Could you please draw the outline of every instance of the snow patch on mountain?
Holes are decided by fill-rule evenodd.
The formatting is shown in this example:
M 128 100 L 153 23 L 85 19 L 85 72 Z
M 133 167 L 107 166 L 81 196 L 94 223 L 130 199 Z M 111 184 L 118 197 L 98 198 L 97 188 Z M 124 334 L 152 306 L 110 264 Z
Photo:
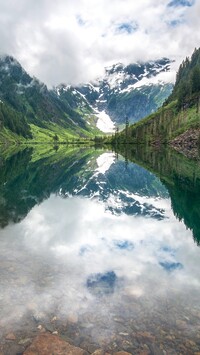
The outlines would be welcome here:
M 139 87 L 159 84 L 164 85 L 167 83 L 171 83 L 172 82 L 174 77 L 174 73 L 170 72 L 162 72 L 157 75 L 158 76 L 153 76 L 149 78 L 147 77 L 143 77 L 142 80 L 141 80 L 133 85 L 132 88 L 139 88 Z M 128 89 L 131 87 L 127 88 Z
M 120 88 L 122 84 L 125 80 L 129 80 L 131 78 L 129 74 L 128 74 L 122 70 L 121 71 L 112 73 L 111 75 L 107 74 L 106 77 L 108 84 L 110 88 L 110 89 L 119 88 Z
M 102 132 L 106 133 L 110 133 L 114 132 L 115 126 L 113 122 L 105 111 L 102 111 L 96 114 L 97 118 L 98 116 L 97 124 L 97 128 L 99 128 Z
M 143 78 L 135 83 L 129 86 L 122 90 L 121 89 L 121 93 L 130 92 L 135 89 L 140 88 L 145 86 L 158 85 L 163 86 L 168 83 L 173 83 L 175 77 L 175 73 L 170 71 L 171 72 L 162 72 L 160 73 L 156 76 L 146 77 L 148 76 L 143 76 Z

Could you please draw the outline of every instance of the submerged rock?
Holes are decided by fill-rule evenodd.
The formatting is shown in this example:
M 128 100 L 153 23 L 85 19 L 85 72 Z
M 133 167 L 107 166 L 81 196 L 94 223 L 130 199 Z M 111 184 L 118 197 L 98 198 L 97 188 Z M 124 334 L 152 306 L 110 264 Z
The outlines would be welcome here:
M 96 351 L 91 354 L 94 355 L 112 355 L 108 353 L 101 349 L 97 349 Z
M 23 355 L 49 355 L 53 354 L 60 355 L 87 355 L 88 353 L 82 349 L 71 345 L 63 340 L 57 336 L 50 334 L 46 333 L 38 335 L 35 339 L 34 339 L 32 343 L 26 350 Z
M 12 341 L 16 340 L 16 337 L 14 333 L 10 333 L 6 335 L 5 339 L 8 340 L 14 340 Z
M 114 353 L 114 355 L 131 355 L 131 353 L 123 351 L 119 351 L 119 352 Z

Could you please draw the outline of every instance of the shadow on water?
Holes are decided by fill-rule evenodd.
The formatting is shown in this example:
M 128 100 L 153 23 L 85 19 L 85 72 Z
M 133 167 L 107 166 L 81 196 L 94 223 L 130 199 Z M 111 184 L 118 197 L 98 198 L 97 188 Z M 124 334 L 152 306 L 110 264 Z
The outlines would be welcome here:
M 199 245 L 200 243 L 200 161 L 191 160 L 171 149 L 158 149 L 146 148 L 143 146 L 133 146 L 129 147 L 123 146 L 118 153 L 122 154 L 125 158 L 125 164 L 128 165 L 128 161 L 133 162 L 147 169 L 157 176 L 168 190 L 171 199 L 171 203 L 174 214 L 179 220 L 183 220 L 187 228 L 192 230 L 195 242 Z

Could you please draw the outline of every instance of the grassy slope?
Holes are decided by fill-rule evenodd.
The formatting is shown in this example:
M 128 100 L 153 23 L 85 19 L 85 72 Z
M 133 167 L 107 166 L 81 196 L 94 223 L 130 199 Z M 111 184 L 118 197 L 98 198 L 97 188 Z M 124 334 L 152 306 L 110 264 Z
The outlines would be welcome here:
M 18 135 L 7 128 L 3 127 L 0 131 L 0 143 L 7 144 L 23 144 L 27 143 L 31 144 L 40 143 L 52 143 L 50 144 L 66 143 L 74 141 L 80 141 L 85 142 L 92 139 L 97 135 L 100 136 L 100 131 L 95 128 L 89 132 L 87 132 L 79 127 L 77 132 L 71 129 L 67 129 L 62 127 L 57 124 L 49 123 L 46 128 L 37 126 L 38 125 L 32 124 L 30 125 L 33 138 L 31 139 L 29 138 L 27 139 L 20 135 Z

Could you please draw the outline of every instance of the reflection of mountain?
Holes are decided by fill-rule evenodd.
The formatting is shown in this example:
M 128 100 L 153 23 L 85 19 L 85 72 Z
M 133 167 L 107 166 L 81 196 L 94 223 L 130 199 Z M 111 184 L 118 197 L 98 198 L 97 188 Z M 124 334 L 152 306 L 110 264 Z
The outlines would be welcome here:
M 158 179 L 152 174 L 137 165 L 132 163 L 127 166 L 123 160 L 119 160 L 113 164 L 112 164 L 108 170 L 103 174 L 99 173 L 94 173 L 92 176 L 81 190 L 76 192 L 78 195 L 87 196 L 96 196 L 104 202 L 108 210 L 115 214 L 121 214 L 122 212 L 129 215 L 150 215 L 155 218 L 162 219 L 164 210 L 157 208 L 150 202 L 150 197 L 166 197 L 167 193 L 165 189 Z
M 122 212 L 129 215 L 149 215 L 154 218 L 163 219 L 163 211 L 159 206 L 155 207 L 153 199 L 150 202 L 150 197 L 166 196 L 166 190 L 156 177 L 144 169 L 134 164 L 127 165 L 121 160 L 116 160 L 114 153 L 106 153 L 90 149 L 70 148 L 66 150 L 59 148 L 58 152 L 44 155 L 42 159 L 38 159 L 37 155 L 32 148 L 27 149 L 20 151 L 6 159 L 2 159 L 1 164 L 0 191 L 0 222 L 1 226 L 7 225 L 9 221 L 18 222 L 25 217 L 32 207 L 41 202 L 49 197 L 51 193 L 55 193 L 65 198 L 71 195 L 76 195 L 85 197 L 98 199 L 104 202 L 106 209 L 115 214 L 121 214 Z M 104 160 L 104 165 L 98 166 Z M 101 154 L 100 158 L 97 157 Z
M 196 242 L 200 245 L 200 167 L 199 162 L 193 161 L 188 159 L 183 156 L 178 154 L 174 151 L 169 150 L 160 152 L 158 151 L 153 151 L 142 149 L 127 151 L 122 153 L 129 159 L 143 166 L 151 171 L 159 177 L 169 192 L 171 199 L 172 207 L 175 215 L 179 220 L 183 220 L 186 226 L 193 231 L 193 235 Z

